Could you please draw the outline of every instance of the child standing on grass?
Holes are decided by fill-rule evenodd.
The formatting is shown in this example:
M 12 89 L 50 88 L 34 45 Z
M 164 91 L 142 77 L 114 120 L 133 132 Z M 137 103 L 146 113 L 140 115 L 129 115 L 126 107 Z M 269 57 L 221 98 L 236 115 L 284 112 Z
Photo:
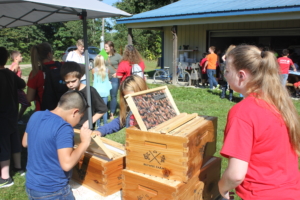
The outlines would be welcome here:
M 56 108 L 51 111 L 48 110 L 35 112 L 30 118 L 26 128 L 22 142 L 23 146 L 28 148 L 28 155 L 26 179 L 26 192 L 30 200 L 37 199 L 58 199 L 71 200 L 75 199 L 72 192 L 69 182 L 72 168 L 77 164 L 80 158 L 89 146 L 91 138 L 92 131 L 87 128 L 82 127 L 80 131 L 80 136 L 81 142 L 76 149 L 73 149 L 74 143 L 74 132 L 72 127 L 77 124 L 88 106 L 87 102 L 81 93 L 77 91 L 68 91 L 61 97 Z
M 228 191 L 235 188 L 238 195 L 244 200 L 261 199 L 259 200 L 282 199 L 297 200 L 300 196 L 300 175 L 298 165 L 298 157 L 300 150 L 300 128 L 299 117 L 286 89 L 281 83 L 278 71 L 279 67 L 276 58 L 272 52 L 264 51 L 260 51 L 257 47 L 253 46 L 244 45 L 237 47 L 229 52 L 226 62 L 225 76 L 227 81 L 232 89 L 242 94 L 246 98 L 231 108 L 228 114 L 223 146 L 221 151 L 221 155 L 229 159 L 228 166 L 219 182 L 219 191 L 223 197 L 229 199 Z
M 209 53 L 206 57 L 207 61 L 207 65 L 206 63 L 203 69 L 203 71 L 207 73 L 208 80 L 210 87 L 211 91 L 215 86 L 216 88 L 218 85 L 218 83 L 215 77 L 216 75 L 216 70 L 218 62 L 218 57 L 216 53 L 215 55 L 215 49 L 217 49 L 213 46 L 210 46 L 208 50 L 210 54 Z
M 83 94 L 86 99 L 87 96 L 87 92 L 86 85 L 80 82 L 80 80 L 82 76 L 82 70 L 79 64 L 75 62 L 65 62 L 61 69 L 61 76 L 65 81 L 66 85 L 70 90 L 74 90 L 79 91 Z M 94 87 L 90 86 L 91 98 L 92 122 L 94 123 L 99 119 L 103 116 L 102 115 L 108 111 L 108 109 L 106 105 Z M 79 122 L 74 128 L 79 129 L 83 126 L 87 128 L 88 128 L 89 124 L 88 123 L 88 114 L 86 110 L 81 120 Z
M 23 80 L 10 70 L 4 67 L 7 61 L 8 57 L 8 52 L 4 47 L 0 47 L 0 167 L 1 171 L 0 176 L 0 188 L 12 186 L 14 183 L 9 173 L 10 165 L 11 153 L 13 156 L 15 168 L 14 171 L 20 172 L 20 175 L 24 175 L 24 171 L 21 170 L 21 146 L 20 137 L 18 131 L 17 121 L 18 117 L 18 98 L 17 89 L 23 89 L 26 85 L 24 80 Z
M 94 69 L 92 69 L 92 71 L 94 78 L 93 86 L 97 91 L 102 98 L 106 106 L 108 101 L 108 97 L 110 94 L 110 90 L 112 89 L 112 85 L 108 77 L 109 71 L 105 66 L 105 64 L 104 57 L 100 55 L 97 55 L 94 60 Z M 107 112 L 102 116 L 103 118 L 103 124 L 107 124 Z M 101 121 L 100 123 L 101 117 L 96 123 L 97 127 L 100 127 Z
M 281 77 L 282 85 L 285 86 L 288 78 L 289 71 L 290 65 L 296 73 L 297 70 L 293 62 L 289 57 L 288 59 L 289 54 L 289 50 L 287 49 L 283 49 L 282 53 L 282 57 L 278 58 L 277 60 L 279 64 L 281 73 Z
M 21 107 L 19 111 L 18 118 L 18 124 L 22 125 L 27 124 L 22 121 L 22 117 L 27 108 L 28 107 L 32 105 L 28 102 L 25 92 L 22 89 L 18 89 L 18 101 L 21 105 Z M 21 78 L 22 74 L 22 72 L 20 68 L 19 63 L 22 62 L 23 57 L 19 51 L 12 51 L 11 56 L 12 61 L 13 61 L 10 67 L 10 71 L 11 70 L 17 74 L 17 76 Z

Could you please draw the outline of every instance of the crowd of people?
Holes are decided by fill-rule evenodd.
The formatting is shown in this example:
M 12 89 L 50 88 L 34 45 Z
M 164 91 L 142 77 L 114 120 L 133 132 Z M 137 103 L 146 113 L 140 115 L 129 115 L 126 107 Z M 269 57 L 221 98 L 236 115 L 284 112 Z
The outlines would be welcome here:
M 92 103 L 88 105 L 86 98 L 88 94 L 83 79 L 83 66 L 73 61 L 62 63 L 53 60 L 53 52 L 51 47 L 47 42 L 34 46 L 31 51 L 32 69 L 27 84 L 28 88 L 26 98 L 28 102 L 35 100 L 36 110 L 29 119 L 22 141 L 22 145 L 28 148 L 28 157 L 26 169 L 26 192 L 29 199 L 74 199 L 69 182 L 71 170 L 88 147 L 91 140 L 91 135 L 105 136 L 116 132 L 125 127 L 136 125 L 137 123 L 124 98 L 125 95 L 149 89 L 140 72 L 144 72 L 145 66 L 138 52 L 131 44 L 126 46 L 122 57 L 114 51 L 113 42 L 107 42 L 104 47 L 110 57 L 106 60 L 100 55 L 96 57 L 92 73 L 94 77 L 94 87 L 90 86 Z M 287 53 L 283 54 L 283 58 L 277 60 L 275 54 L 270 51 L 263 51 L 252 45 L 232 45 L 228 49 L 222 59 L 227 64 L 219 68 L 223 78 L 222 87 L 231 89 L 243 95 L 244 99 L 232 107 L 228 113 L 227 122 L 224 133 L 224 143 L 220 154 L 228 159 L 228 164 L 218 184 L 220 193 L 225 199 L 230 199 L 229 191 L 235 188 L 238 195 L 244 200 L 257 199 L 298 199 L 300 195 L 300 175 L 298 167 L 298 157 L 300 153 L 300 129 L 299 116 L 285 86 L 286 77 L 284 71 L 280 71 L 280 66 L 283 62 L 287 67 Z M 8 57 L 8 51 L 0 46 L 0 125 L 3 130 L 0 134 L 0 158 L 1 170 L 0 187 L 10 187 L 13 183 L 9 169 L 11 156 L 14 160 L 14 171 L 24 174 L 20 161 L 21 143 L 17 128 L 19 108 L 19 103 L 26 108 L 27 102 L 21 103 L 20 96 L 24 96 L 24 92 L 17 92 L 25 88 L 25 82 L 18 76 L 21 53 L 14 53 L 14 62 L 10 70 L 4 67 Z M 209 50 L 210 54 L 205 57 L 206 61 L 201 62 L 202 73 L 207 75 L 210 88 L 217 87 L 218 83 L 215 77 L 220 56 L 215 54 L 215 47 L 211 46 Z M 107 98 L 111 95 L 112 104 L 110 117 L 112 121 L 101 126 L 99 120 L 102 115 L 107 123 Z M 98 124 L 96 130 L 90 130 L 87 120 L 86 111 L 88 106 L 92 107 L 92 121 Z M 79 128 L 81 143 L 73 150 L 74 127 Z M 115 118 L 117 101 L 117 93 L 119 89 L 119 116 Z M 77 54 L 82 56 L 82 51 L 75 50 Z M 288 67 L 293 66 L 289 60 Z M 221 97 L 225 95 L 222 90 Z
M 217 54 L 215 52 L 217 47 L 213 46 L 209 47 L 208 53 L 203 53 L 203 58 L 200 60 L 199 65 L 201 68 L 201 72 L 199 78 L 201 79 L 202 87 L 208 86 L 212 90 L 220 86 L 221 92 L 220 98 L 225 98 L 226 94 L 226 90 L 229 89 L 229 96 L 228 98 L 231 102 L 233 99 L 233 90 L 229 86 L 224 75 L 225 66 L 227 57 L 229 52 L 237 46 L 235 45 L 230 45 L 227 49 L 223 55 L 219 49 Z M 278 63 L 278 69 L 280 74 L 282 85 L 286 86 L 290 69 L 296 72 L 300 70 L 298 64 L 298 57 L 293 56 L 289 54 L 289 49 L 283 49 L 280 56 L 278 56 L 278 52 L 272 51 L 267 47 L 263 47 L 262 45 L 257 46 L 259 47 L 260 51 L 267 52 L 265 51 L 272 52 L 277 59 Z M 296 81 L 293 81 L 294 89 L 295 89 L 291 94 L 293 97 L 300 98 L 300 79 L 296 77 Z M 241 93 L 239 97 L 244 97 Z M 241 45 L 246 45 L 245 43 Z
M 50 44 L 45 42 L 31 47 L 31 60 L 32 68 L 27 81 L 27 94 L 24 91 L 26 84 L 21 77 L 22 71 L 20 67 L 22 60 L 22 54 L 17 51 L 11 52 L 12 63 L 9 69 L 4 67 L 8 59 L 8 52 L 4 47 L 0 48 L 0 55 L 1 59 L 0 68 L 1 83 L 0 96 L 1 107 L 0 112 L 1 125 L 0 142 L 0 164 L 1 168 L 0 187 L 8 187 L 14 184 L 10 174 L 10 159 L 14 160 L 14 171 L 24 175 L 25 171 L 21 166 L 21 146 L 28 147 L 28 159 L 26 170 L 26 191 L 30 199 L 41 198 L 48 192 L 63 192 L 68 191 L 68 187 L 64 187 L 70 178 L 67 172 L 74 166 L 89 144 L 91 132 L 88 121 L 87 110 L 88 105 L 86 101 L 87 95 L 84 59 L 84 49 L 82 40 L 77 40 L 77 49 L 69 53 L 65 62 L 54 61 L 52 48 Z M 105 42 L 105 50 L 109 56 L 106 61 L 102 55 L 95 56 L 93 72 L 93 86 L 90 86 L 92 122 L 96 124 L 94 128 L 101 128 L 100 120 L 103 116 L 103 126 L 107 125 L 108 100 L 110 95 L 110 119 L 120 122 L 119 129 L 127 125 L 124 121 L 127 110 L 124 99 L 120 101 L 120 117 L 115 117 L 118 104 L 117 95 L 120 86 L 121 100 L 124 94 L 124 88 L 131 88 L 126 84 L 133 85 L 128 79 L 139 84 L 138 88 L 146 84 L 142 76 L 145 66 L 140 54 L 133 45 L 126 45 L 123 56 L 115 52 L 113 41 Z M 22 142 L 18 130 L 18 124 L 26 125 L 21 116 L 30 105 L 32 101 L 35 106 L 35 111 L 28 121 Z M 73 127 L 81 130 L 81 148 L 73 150 Z M 132 69 L 136 67 L 141 71 L 136 72 Z M 41 160 L 37 165 L 36 160 Z

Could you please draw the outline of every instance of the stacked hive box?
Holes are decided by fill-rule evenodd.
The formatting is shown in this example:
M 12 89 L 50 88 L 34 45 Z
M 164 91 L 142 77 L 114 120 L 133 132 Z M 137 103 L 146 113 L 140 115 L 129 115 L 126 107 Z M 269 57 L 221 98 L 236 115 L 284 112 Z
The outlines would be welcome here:
M 110 195 L 122 189 L 122 171 L 125 165 L 125 149 L 123 145 L 113 141 L 105 138 L 100 138 L 105 146 L 110 148 L 109 150 L 113 157 L 109 158 L 101 147 L 92 140 L 90 145 L 85 154 L 81 158 L 78 164 L 74 167 L 73 172 L 72 179 L 90 189 L 104 196 Z M 80 131 L 75 131 L 75 144 L 80 144 L 80 137 L 78 133 Z
M 123 170 L 123 199 L 127 200 L 135 199 L 139 200 L 150 199 L 203 199 L 214 199 L 217 195 L 217 180 L 211 177 L 220 176 L 220 159 L 211 159 L 216 149 L 216 142 L 217 117 L 199 116 L 196 114 L 190 114 L 182 113 L 180 114 L 166 86 L 141 92 L 126 96 L 126 100 L 138 123 L 139 128 L 133 127 L 127 128 L 126 133 L 126 170 Z M 209 165 L 203 165 L 209 161 Z M 150 116 L 154 113 L 156 117 Z

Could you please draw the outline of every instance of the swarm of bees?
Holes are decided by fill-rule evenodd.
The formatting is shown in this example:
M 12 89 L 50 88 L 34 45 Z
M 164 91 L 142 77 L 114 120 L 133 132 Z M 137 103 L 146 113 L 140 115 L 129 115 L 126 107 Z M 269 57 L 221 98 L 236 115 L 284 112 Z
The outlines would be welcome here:
M 152 93 L 149 93 L 133 97 L 133 100 L 138 109 L 140 115 L 144 123 L 147 128 L 148 129 L 152 128 L 176 116 L 176 113 L 169 100 L 165 94 L 164 90 L 160 90 Z

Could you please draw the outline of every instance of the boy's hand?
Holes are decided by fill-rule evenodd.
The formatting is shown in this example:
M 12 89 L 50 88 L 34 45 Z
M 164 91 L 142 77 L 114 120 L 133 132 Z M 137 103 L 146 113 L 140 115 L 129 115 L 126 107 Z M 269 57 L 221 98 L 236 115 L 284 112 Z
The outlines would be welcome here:
M 82 127 L 87 128 L 89 128 L 89 125 L 88 120 L 84 122 L 82 126 Z
M 88 145 L 89 146 L 91 139 L 91 135 L 93 131 L 83 126 L 82 126 L 80 130 L 80 135 L 81 143 L 84 143 Z

